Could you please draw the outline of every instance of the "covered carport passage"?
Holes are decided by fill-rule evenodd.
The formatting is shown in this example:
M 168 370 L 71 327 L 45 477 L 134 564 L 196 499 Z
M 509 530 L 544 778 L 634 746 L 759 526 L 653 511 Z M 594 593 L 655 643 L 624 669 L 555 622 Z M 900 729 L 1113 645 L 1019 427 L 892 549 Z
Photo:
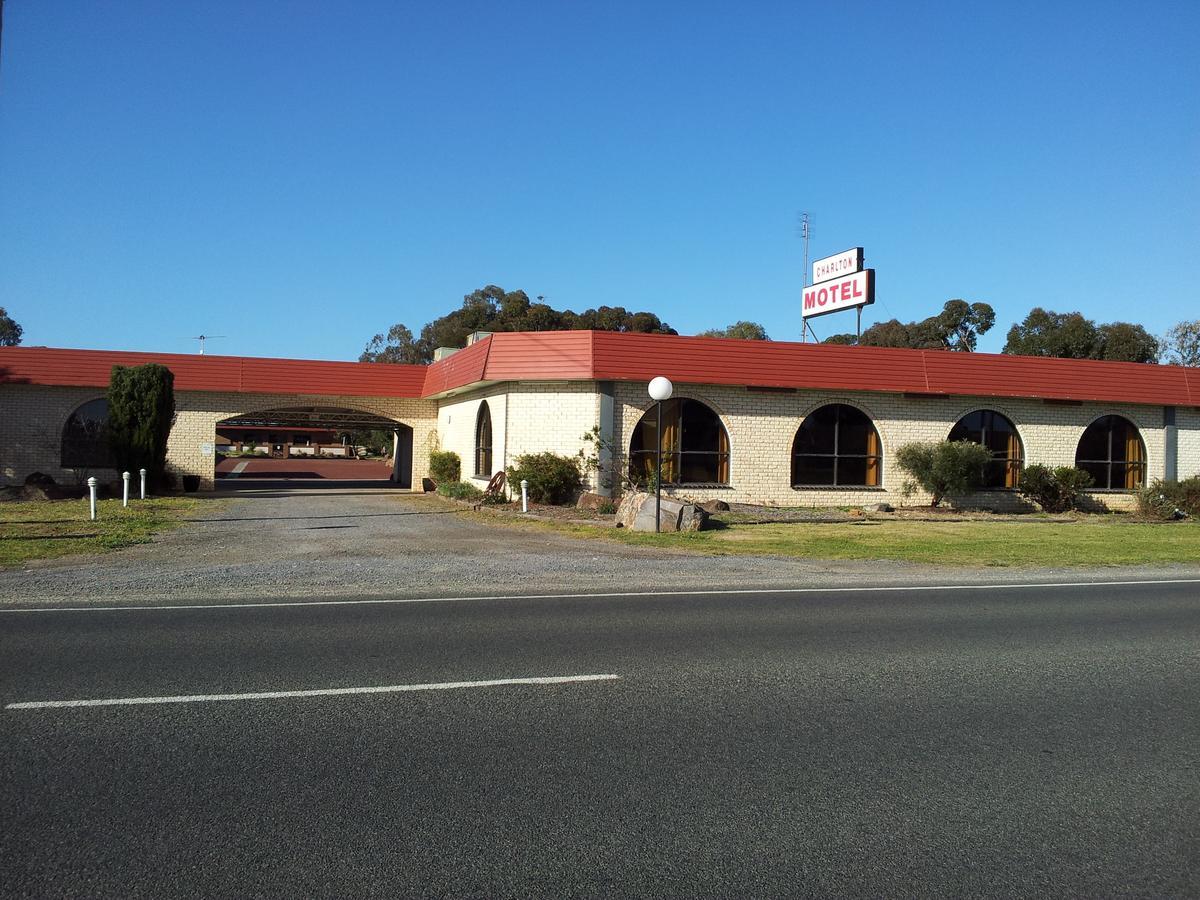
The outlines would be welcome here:
M 349 486 L 411 488 L 413 481 L 413 429 L 409 425 L 379 415 L 341 407 L 308 406 L 268 409 L 224 419 L 216 425 L 215 446 L 217 455 L 215 476 L 221 489 L 252 489 L 267 481 L 273 488 L 286 484 L 289 488 Z

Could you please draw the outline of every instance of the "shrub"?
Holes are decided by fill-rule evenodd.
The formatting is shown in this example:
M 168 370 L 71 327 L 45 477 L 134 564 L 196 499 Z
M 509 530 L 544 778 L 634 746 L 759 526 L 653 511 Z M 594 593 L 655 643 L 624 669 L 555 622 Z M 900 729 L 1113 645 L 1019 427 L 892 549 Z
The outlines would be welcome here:
M 968 494 L 978 489 L 983 483 L 985 467 L 992 458 L 991 452 L 980 444 L 968 441 L 943 441 L 934 443 L 910 443 L 897 450 L 897 464 L 912 476 L 912 480 L 904 485 L 905 494 L 911 493 L 918 485 L 932 495 L 931 505 L 937 507 L 946 496 Z
M 1076 508 L 1079 494 L 1093 484 L 1092 476 L 1084 470 L 1071 466 L 1064 466 L 1053 468 L 1035 464 L 1025 468 L 1021 475 L 1017 490 L 1021 495 L 1035 502 L 1045 511 L 1051 513 L 1061 513 Z
M 438 482 L 437 494 L 451 499 L 471 501 L 475 501 L 483 498 L 483 491 L 471 484 L 459 481 Z
M 173 389 L 173 375 L 170 369 L 158 364 L 148 364 L 133 367 L 113 366 L 107 393 L 108 419 L 106 428 L 109 444 L 117 471 L 137 472 L 146 467 L 151 488 L 159 488 L 163 485 L 168 437 L 174 420 L 175 408 Z
M 541 503 L 569 503 L 581 486 L 581 472 L 578 460 L 551 452 L 517 456 L 514 465 L 507 470 L 508 484 L 518 491 L 522 480 L 528 480 L 528 494 L 531 501 Z
M 1166 482 L 1158 480 L 1137 493 L 1137 510 L 1139 515 L 1148 518 L 1168 520 L 1178 517 L 1176 512 L 1180 511 L 1193 518 L 1200 518 L 1200 476 L 1194 476 L 1179 482 Z
M 444 482 L 459 482 L 461 477 L 461 463 L 459 455 L 452 451 L 430 451 L 429 473 L 434 482 L 440 485 Z

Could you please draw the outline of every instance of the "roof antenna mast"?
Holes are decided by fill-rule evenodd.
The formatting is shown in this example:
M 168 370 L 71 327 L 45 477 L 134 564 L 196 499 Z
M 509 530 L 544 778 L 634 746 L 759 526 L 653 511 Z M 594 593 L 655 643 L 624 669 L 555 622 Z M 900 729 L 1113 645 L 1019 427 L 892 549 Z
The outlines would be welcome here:
M 809 260 L 810 220 L 808 212 L 802 212 L 800 216 L 800 234 L 803 244 L 802 297 L 803 295 L 803 288 L 808 286 Z M 806 341 L 808 329 L 807 321 L 802 315 L 802 342 Z
M 221 339 L 227 336 L 215 335 L 207 335 L 201 334 L 190 339 L 198 340 L 199 344 L 199 355 L 204 355 L 205 351 L 205 342 L 209 339 Z

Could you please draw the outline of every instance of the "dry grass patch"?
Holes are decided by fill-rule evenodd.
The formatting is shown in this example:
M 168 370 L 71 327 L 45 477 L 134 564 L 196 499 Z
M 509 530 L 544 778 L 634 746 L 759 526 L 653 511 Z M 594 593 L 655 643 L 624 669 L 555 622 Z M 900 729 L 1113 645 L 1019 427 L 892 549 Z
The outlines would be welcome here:
M 214 503 L 186 497 L 170 497 L 131 502 L 129 508 L 122 508 L 120 500 L 103 500 L 98 502 L 98 519 L 90 522 L 87 499 L 52 501 L 16 501 L 0 504 L 0 567 L 13 567 L 30 561 L 83 553 L 104 552 L 151 541 L 155 534 L 178 526 L 203 503 Z
M 1146 524 L 1098 517 L 1065 522 L 1033 518 L 1020 521 L 867 521 L 828 523 L 781 522 L 756 524 L 732 523 L 714 530 L 690 534 L 656 534 L 588 526 L 541 523 L 527 527 L 542 527 L 581 537 L 604 538 L 628 544 L 714 555 L 769 555 L 838 560 L 891 560 L 952 566 L 1037 567 L 1085 567 L 1179 563 L 1200 564 L 1200 523 Z

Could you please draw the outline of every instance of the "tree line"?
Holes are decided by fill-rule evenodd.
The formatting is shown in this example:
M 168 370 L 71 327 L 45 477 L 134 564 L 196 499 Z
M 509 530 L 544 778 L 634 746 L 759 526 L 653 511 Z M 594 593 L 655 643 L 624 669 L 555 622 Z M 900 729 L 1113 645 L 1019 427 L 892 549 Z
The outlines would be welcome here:
M 402 322 L 373 337 L 361 354 L 360 361 L 424 364 L 432 361 L 436 347 L 463 347 L 469 334 L 478 331 L 489 332 L 587 329 L 591 330 L 671 334 L 679 333 L 651 312 L 630 312 L 626 308 L 603 306 L 580 313 L 555 309 L 538 297 L 533 303 L 526 293 L 490 285 L 465 296 L 461 307 L 424 325 L 417 337 Z M 1162 337 L 1155 337 L 1141 325 L 1125 322 L 1098 323 L 1077 312 L 1058 313 L 1038 307 L 1009 329 L 1002 352 L 1006 354 L 1200 366 L 1200 320 L 1179 322 Z M 950 299 L 939 313 L 917 321 L 903 322 L 895 318 L 872 325 L 859 336 L 842 332 L 826 338 L 822 343 L 850 345 L 975 352 L 979 338 L 995 326 L 995 310 L 987 303 Z M 771 340 L 760 323 L 742 320 L 725 327 L 703 331 L 697 336 Z
M 1077 311 L 1061 313 L 1036 307 L 1020 322 L 1013 324 L 1008 331 L 1002 353 L 1015 355 L 1153 363 L 1163 362 L 1192 366 L 1200 365 L 1200 320 L 1179 322 L 1160 338 L 1151 334 L 1140 324 L 1121 322 L 1098 323 Z M 895 319 L 873 325 L 856 338 L 853 334 L 838 334 L 826 339 L 823 343 L 968 351 L 976 350 L 978 337 L 992 328 L 995 320 L 994 310 L 987 303 L 969 303 L 956 299 L 947 302 L 941 313 L 917 322 L 903 323 Z
M 523 290 L 507 291 L 493 284 L 466 295 L 460 308 L 424 324 L 418 337 L 401 322 L 371 339 L 360 356 L 360 361 L 419 364 L 431 363 L 436 347 L 462 347 L 472 332 L 575 330 L 679 334 L 654 313 L 604 306 L 579 312 L 555 309 L 539 297 L 534 303 Z M 1200 319 L 1179 322 L 1158 338 L 1137 323 L 1121 322 L 1097 323 L 1077 311 L 1061 313 L 1037 307 L 1008 331 L 1002 353 L 1018 355 L 1200 366 Z M 906 324 L 895 318 L 869 326 L 859 337 L 846 333 L 831 335 L 822 343 L 850 345 L 962 351 L 975 351 L 979 338 L 995 325 L 995 311 L 988 303 L 951 299 L 938 314 Z M 724 327 L 701 332 L 699 336 L 771 340 L 762 324 L 743 320 Z M 21 344 L 23 328 L 0 306 L 0 347 Z
M 679 334 L 655 314 L 647 312 L 632 312 L 621 306 L 603 306 L 578 313 L 571 310 L 556 310 L 539 296 L 534 303 L 523 290 L 507 291 L 497 285 L 489 285 L 465 296 L 461 307 L 424 325 L 418 337 L 403 323 L 394 324 L 386 333 L 375 334 L 360 356 L 360 361 L 417 364 L 432 363 L 434 350 L 440 347 L 462 348 L 473 332 L 497 332 L 571 330 L 592 330 L 668 334 Z

